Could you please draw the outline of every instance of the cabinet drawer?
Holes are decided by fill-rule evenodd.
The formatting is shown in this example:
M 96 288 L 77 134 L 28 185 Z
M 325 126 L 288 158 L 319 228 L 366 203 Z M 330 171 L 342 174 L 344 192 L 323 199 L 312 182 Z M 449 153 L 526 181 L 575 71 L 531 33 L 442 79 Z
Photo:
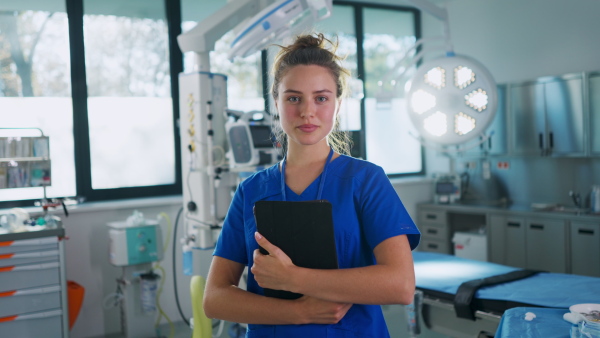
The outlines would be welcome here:
M 425 224 L 426 225 L 421 225 L 420 228 L 423 238 L 427 239 L 431 239 L 440 241 L 444 241 L 444 242 L 448 240 L 448 232 L 446 227 L 443 227 L 435 225 Z
M 424 209 L 426 210 L 421 210 L 419 213 L 419 226 L 423 225 L 427 223 L 433 224 L 444 225 L 446 224 L 446 215 L 445 211 L 441 210 L 430 210 Z
M 5 317 L 24 314 L 32 312 L 56 309 L 61 307 L 61 299 L 60 286 L 58 285 L 48 287 L 25 289 L 0 293 L 0 317 Z
M 4 292 L 44 286 L 58 285 L 60 281 L 59 262 L 51 262 L 49 263 L 34 264 L 0 268 L 0 292 Z
M 62 310 L 53 310 L 51 311 L 46 311 L 26 314 L 22 315 L 0 318 L 0 331 L 3 337 L 36 338 L 40 337 L 49 338 L 59 338 L 63 337 L 62 326 Z
M 5 267 L 27 264 L 42 263 L 46 262 L 59 261 L 59 252 L 58 248 L 53 250 L 39 251 L 22 252 L 5 254 L 0 254 L 0 268 Z
M 450 254 L 450 249 L 448 243 L 444 241 L 431 240 L 431 239 L 424 238 L 419 245 L 418 248 L 419 251 L 429 252 L 433 252 L 446 254 Z
M 0 255 L 32 251 L 58 250 L 58 237 L 43 237 L 45 238 L 27 239 L 21 240 L 0 242 Z

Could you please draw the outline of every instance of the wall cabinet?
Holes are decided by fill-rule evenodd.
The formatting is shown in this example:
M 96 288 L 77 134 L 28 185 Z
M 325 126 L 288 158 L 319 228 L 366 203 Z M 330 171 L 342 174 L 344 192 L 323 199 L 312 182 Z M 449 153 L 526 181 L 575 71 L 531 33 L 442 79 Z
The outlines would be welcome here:
M 537 81 L 520 84 L 510 85 L 510 114 L 512 133 L 511 141 L 512 153 L 516 155 L 569 156 L 584 156 L 586 152 L 585 144 L 584 121 L 585 113 L 584 109 L 583 74 L 570 74 L 560 77 L 542 78 Z
M 600 156 L 600 73 L 592 73 L 589 77 L 589 112 L 590 120 L 588 133 L 590 136 L 590 151 L 592 156 Z
M 573 221 L 570 225 L 571 272 L 575 274 L 600 277 L 600 222 L 589 222 Z
M 481 142 L 478 146 L 468 148 L 465 152 L 465 157 L 480 157 L 486 155 L 500 156 L 508 153 L 508 147 L 507 136 L 508 132 L 507 123 L 507 109 L 506 105 L 507 87 L 506 85 L 498 85 L 498 107 L 494 118 L 486 131 L 486 135 L 492 134 L 486 141 L 482 142 L 482 136 L 471 142 Z M 470 147 L 467 143 L 466 147 Z

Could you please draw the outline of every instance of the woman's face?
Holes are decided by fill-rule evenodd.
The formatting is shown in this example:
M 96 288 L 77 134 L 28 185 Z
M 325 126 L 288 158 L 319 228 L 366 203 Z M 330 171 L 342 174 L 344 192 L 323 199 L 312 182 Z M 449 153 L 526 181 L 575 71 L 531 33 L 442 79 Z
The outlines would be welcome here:
M 326 68 L 315 65 L 299 65 L 290 69 L 279 83 L 279 96 L 275 103 L 280 116 L 280 120 L 283 130 L 288 136 L 288 142 L 303 145 L 311 145 L 326 141 L 326 137 L 333 129 L 339 105 L 336 97 L 337 87 L 333 77 Z

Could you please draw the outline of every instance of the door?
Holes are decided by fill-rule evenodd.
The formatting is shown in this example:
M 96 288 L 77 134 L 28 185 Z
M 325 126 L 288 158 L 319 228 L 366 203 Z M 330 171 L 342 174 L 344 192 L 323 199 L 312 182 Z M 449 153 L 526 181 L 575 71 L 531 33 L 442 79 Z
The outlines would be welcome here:
M 544 114 L 545 110 L 544 89 L 543 83 L 525 83 L 511 86 L 510 91 L 510 102 L 512 134 L 511 143 L 514 155 L 543 155 L 546 147 L 545 122 Z
M 559 273 L 567 273 L 566 228 L 565 221 L 561 220 L 545 219 L 528 219 L 526 230 L 526 241 L 527 245 L 526 262 L 527 260 L 526 268 L 531 269 Z
M 556 156 L 581 156 L 585 154 L 584 139 L 584 118 L 583 99 L 582 76 L 578 75 L 558 79 L 545 83 L 545 101 L 547 125 L 547 135 L 548 141 L 546 145 L 549 154 Z
M 589 100 L 590 126 L 589 133 L 591 141 L 590 145 L 592 155 L 600 156 L 600 73 L 590 74 L 589 83 Z

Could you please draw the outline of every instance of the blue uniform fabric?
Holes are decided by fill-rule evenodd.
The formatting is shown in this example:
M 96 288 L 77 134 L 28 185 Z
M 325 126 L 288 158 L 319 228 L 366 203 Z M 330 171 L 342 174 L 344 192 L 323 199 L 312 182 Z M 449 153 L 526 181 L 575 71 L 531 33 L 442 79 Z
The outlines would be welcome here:
M 373 249 L 384 240 L 399 235 L 407 235 L 412 250 L 417 247 L 420 239 L 420 233 L 402 203 L 382 168 L 369 162 L 342 155 L 329 162 L 322 197 L 332 203 L 338 260 L 340 269 L 375 265 Z M 254 174 L 241 183 L 235 194 L 214 251 L 214 255 L 240 263 L 247 266 L 253 263 L 253 251 L 258 248 L 254 235 L 256 228 L 253 212 L 254 203 L 261 200 L 282 200 L 279 165 L 274 166 Z M 309 325 L 248 325 L 247 337 L 390 337 L 380 306 L 355 304 L 338 324 L 332 325 L 313 324 Z M 316 200 L 321 175 L 299 196 L 286 186 L 287 201 L 299 201 Z M 263 295 L 263 290 L 256 282 L 252 273 L 248 271 L 248 291 Z

